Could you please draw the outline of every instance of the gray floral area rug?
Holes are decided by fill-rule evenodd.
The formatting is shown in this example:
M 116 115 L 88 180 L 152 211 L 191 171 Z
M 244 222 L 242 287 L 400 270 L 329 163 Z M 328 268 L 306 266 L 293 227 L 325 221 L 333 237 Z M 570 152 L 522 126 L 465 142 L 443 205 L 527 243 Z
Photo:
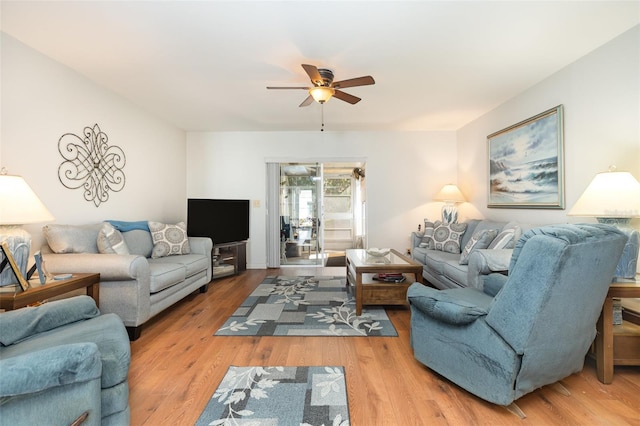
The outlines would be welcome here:
M 347 293 L 345 286 L 346 277 L 318 276 L 276 276 L 266 278 L 214 335 L 230 336 L 234 335 L 255 336 L 397 336 L 397 332 L 382 307 L 363 307 L 362 315 L 356 316 L 353 295 Z
M 197 421 L 196 426 L 213 425 L 251 425 L 278 426 L 289 425 L 318 426 L 322 425 L 349 426 L 349 418 L 346 387 L 343 367 L 243 367 L 231 366 Z

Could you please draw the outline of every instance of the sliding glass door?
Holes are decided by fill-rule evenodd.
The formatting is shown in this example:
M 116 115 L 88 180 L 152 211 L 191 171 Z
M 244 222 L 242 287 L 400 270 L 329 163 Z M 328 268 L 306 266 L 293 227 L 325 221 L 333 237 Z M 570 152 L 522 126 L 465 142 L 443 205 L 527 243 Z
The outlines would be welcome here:
M 364 162 L 334 162 L 326 163 L 316 162 L 285 163 L 267 162 L 267 267 L 294 266 L 342 266 L 344 262 L 344 250 L 351 248 L 361 248 L 366 247 L 365 205 Z
M 322 166 L 317 163 L 282 163 L 280 167 L 280 221 L 281 265 L 323 265 L 322 246 L 322 184 Z

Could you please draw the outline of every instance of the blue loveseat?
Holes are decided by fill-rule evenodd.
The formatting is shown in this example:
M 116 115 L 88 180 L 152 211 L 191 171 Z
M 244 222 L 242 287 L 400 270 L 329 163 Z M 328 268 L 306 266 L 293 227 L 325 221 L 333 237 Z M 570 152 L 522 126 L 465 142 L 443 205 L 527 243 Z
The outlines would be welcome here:
M 423 265 L 423 276 L 426 281 L 438 289 L 477 287 L 481 285 L 480 281 L 481 277 L 489 273 L 507 271 L 514 245 L 523 232 L 531 229 L 534 225 L 522 223 L 472 219 L 462 223 L 458 250 L 447 251 L 441 247 L 436 248 L 426 242 L 425 232 L 412 232 L 411 237 L 411 255 L 413 259 Z M 499 239 L 502 243 L 495 248 L 487 249 L 488 245 L 478 245 L 468 254 L 468 258 L 461 262 L 462 253 L 469 242 L 476 235 L 480 235 L 484 232 L 494 232 L 490 235 L 487 235 L 490 245 L 494 239 Z M 425 230 L 438 224 L 438 222 L 431 223 L 425 219 Z M 510 241 L 501 238 L 508 235 L 512 235 Z

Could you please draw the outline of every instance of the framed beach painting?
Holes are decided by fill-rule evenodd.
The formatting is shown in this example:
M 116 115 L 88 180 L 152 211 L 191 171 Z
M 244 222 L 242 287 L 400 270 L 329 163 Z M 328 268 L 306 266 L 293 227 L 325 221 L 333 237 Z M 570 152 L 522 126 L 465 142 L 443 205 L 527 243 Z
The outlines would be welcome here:
M 488 136 L 489 178 L 488 208 L 531 208 L 564 209 L 563 132 L 563 106 L 560 105 Z

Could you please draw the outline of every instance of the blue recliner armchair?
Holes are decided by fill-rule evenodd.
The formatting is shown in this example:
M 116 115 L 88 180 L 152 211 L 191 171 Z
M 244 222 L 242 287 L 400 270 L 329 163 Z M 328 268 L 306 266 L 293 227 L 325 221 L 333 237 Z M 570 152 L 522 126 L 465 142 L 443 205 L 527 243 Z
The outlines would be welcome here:
M 484 289 L 496 297 L 475 288 L 437 290 L 414 283 L 408 290 L 411 313 L 411 344 L 418 361 L 480 398 L 499 405 L 509 406 L 518 398 L 545 385 L 551 384 L 582 370 L 585 357 L 596 334 L 596 323 L 627 237 L 614 227 L 597 224 L 549 226 L 531 229 L 518 240 L 512 256 L 509 275 L 491 274 L 485 278 Z
M 24 308 L 0 314 L 0 425 L 68 425 L 81 423 L 85 425 L 129 425 L 128 383 L 127 379 L 130 362 L 130 345 L 127 332 L 120 318 L 114 314 L 101 315 L 93 299 L 87 296 L 77 297 L 47 303 L 37 307 Z

